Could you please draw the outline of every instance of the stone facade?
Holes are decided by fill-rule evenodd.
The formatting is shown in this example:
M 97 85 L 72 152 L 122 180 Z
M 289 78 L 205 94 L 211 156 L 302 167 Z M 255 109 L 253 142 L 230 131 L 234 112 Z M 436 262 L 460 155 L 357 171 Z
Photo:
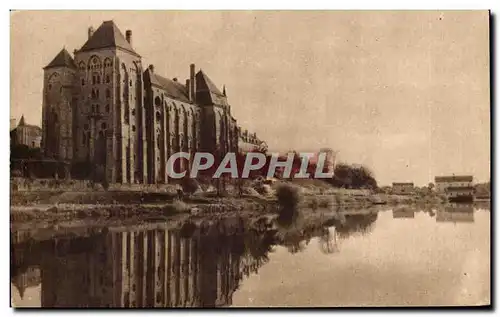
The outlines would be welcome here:
M 31 148 L 40 148 L 41 144 L 42 134 L 42 129 L 38 126 L 26 124 L 24 116 L 22 116 L 17 127 L 11 129 L 10 133 L 11 143 L 14 145 L 25 145 Z M 12 118 L 11 121 L 12 124 Z
M 87 43 L 74 52 L 74 59 L 64 48 L 44 70 L 43 135 L 42 147 L 45 156 L 78 163 L 86 163 L 95 170 L 101 170 L 105 179 L 111 183 L 169 183 L 166 164 L 171 154 L 178 152 L 188 152 L 193 156 L 196 151 L 210 152 L 218 155 L 238 151 L 238 143 L 242 136 L 227 100 L 225 88 L 222 93 L 202 70 L 197 71 L 194 64 L 190 65 L 188 78 L 183 84 L 176 79 L 168 79 L 156 73 L 153 65 L 144 68 L 140 56 L 132 47 L 132 32 L 127 29 L 125 38 L 113 21 L 105 21 L 96 31 L 89 27 Z M 189 169 L 189 161 L 179 159 L 175 168 L 180 171 Z

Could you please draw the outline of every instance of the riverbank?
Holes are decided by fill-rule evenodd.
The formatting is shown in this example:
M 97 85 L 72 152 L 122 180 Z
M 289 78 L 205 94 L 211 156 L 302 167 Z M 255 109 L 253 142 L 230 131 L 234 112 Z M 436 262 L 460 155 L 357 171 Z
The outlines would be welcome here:
M 276 209 L 277 203 L 275 189 L 283 185 L 295 187 L 299 195 L 298 207 L 316 209 L 323 208 L 335 210 L 340 209 L 365 209 L 374 206 L 389 206 L 411 205 L 423 207 L 449 204 L 443 197 L 436 195 L 421 196 L 403 195 L 387 195 L 377 194 L 367 190 L 353 190 L 333 188 L 324 182 L 313 180 L 297 180 L 292 182 L 282 181 L 266 186 L 247 186 L 240 192 L 230 185 L 222 196 L 213 191 L 208 190 L 185 196 L 182 201 L 176 200 L 175 185 L 147 186 L 119 185 L 105 189 L 90 183 L 84 186 L 76 182 L 70 190 L 63 190 L 60 184 L 55 187 L 48 182 L 43 184 L 39 181 L 31 184 L 31 188 L 18 186 L 11 189 L 11 223 L 35 222 L 48 223 L 72 220 L 97 219 L 101 218 L 105 219 L 150 218 L 164 219 L 178 215 L 202 215 L 236 213 L 261 213 L 272 212 Z M 20 180 L 16 180 L 15 185 L 25 184 Z M 76 190 L 83 187 L 85 190 Z

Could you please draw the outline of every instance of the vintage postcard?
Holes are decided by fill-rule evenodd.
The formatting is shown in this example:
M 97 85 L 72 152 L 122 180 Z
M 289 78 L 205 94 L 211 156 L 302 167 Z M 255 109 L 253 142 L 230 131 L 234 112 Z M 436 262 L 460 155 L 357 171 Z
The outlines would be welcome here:
M 12 307 L 143 307 L 386 307 L 491 306 L 490 157 L 490 13 L 486 11 L 12 11 L 10 18 L 11 40 L 10 173 L 10 297 Z

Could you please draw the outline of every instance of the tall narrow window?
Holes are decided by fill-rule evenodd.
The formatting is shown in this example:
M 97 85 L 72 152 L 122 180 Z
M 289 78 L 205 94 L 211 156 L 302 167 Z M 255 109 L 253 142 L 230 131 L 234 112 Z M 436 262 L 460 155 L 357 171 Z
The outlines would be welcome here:
M 108 100 L 111 96 L 111 93 L 109 89 L 106 89 L 106 97 Z
M 93 75 L 92 78 L 92 84 L 95 85 L 97 81 L 96 76 L 97 75 Z
M 105 109 L 106 113 L 109 113 L 110 111 L 110 105 L 108 104 L 106 104 Z
M 84 86 L 85 86 L 85 79 L 82 78 L 81 81 L 81 85 Z
M 106 75 L 106 83 L 110 83 L 110 75 Z
M 97 84 L 100 84 L 101 83 L 100 76 L 101 75 L 97 75 Z

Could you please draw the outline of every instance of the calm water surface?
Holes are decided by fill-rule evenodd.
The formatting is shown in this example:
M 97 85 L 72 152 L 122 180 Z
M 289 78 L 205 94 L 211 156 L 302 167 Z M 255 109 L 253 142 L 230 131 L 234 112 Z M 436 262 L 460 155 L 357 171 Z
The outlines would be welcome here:
M 467 207 L 457 207 L 423 211 L 404 208 L 381 211 L 342 211 L 338 219 L 329 221 L 325 226 L 281 228 L 256 226 L 237 218 L 211 223 L 186 225 L 181 229 L 158 225 L 154 229 L 134 226 L 114 228 L 85 237 L 65 238 L 37 241 L 29 240 L 12 245 L 11 297 L 14 307 L 136 307 L 291 306 L 486 305 L 490 303 L 490 210 Z

